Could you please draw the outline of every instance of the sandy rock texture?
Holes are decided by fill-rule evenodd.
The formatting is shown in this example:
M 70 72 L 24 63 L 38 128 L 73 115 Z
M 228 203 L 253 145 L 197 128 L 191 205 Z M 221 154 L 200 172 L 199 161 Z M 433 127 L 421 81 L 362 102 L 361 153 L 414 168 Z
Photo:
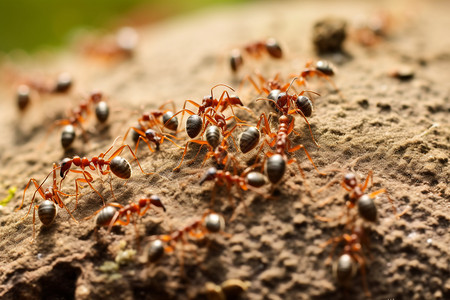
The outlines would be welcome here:
M 397 211 L 406 213 L 397 220 L 386 194 L 380 193 L 375 200 L 378 211 L 378 222 L 366 225 L 370 252 L 365 255 L 367 283 L 373 299 L 449 299 L 450 295 L 449 122 L 450 41 L 448 37 L 450 4 L 445 1 L 365 1 L 273 1 L 211 9 L 139 28 L 140 41 L 132 59 L 108 62 L 83 56 L 71 47 L 63 52 L 3 61 L 0 112 L 0 178 L 2 199 L 11 187 L 18 187 L 15 197 L 0 212 L 0 299 L 208 299 L 205 286 L 208 281 L 218 285 L 231 278 L 249 282 L 248 290 L 241 294 L 241 299 L 365 299 L 365 295 L 360 271 L 347 286 L 338 286 L 328 261 L 332 246 L 324 247 L 325 242 L 346 232 L 344 218 L 320 222 L 315 216 L 335 218 L 344 212 L 344 190 L 339 183 L 345 173 L 351 171 L 362 181 L 372 169 L 374 179 L 367 192 L 386 189 Z M 277 73 L 288 83 L 290 74 L 298 74 L 309 60 L 316 61 L 322 58 L 332 61 L 337 71 L 333 79 L 339 92 L 324 78 L 308 79 L 308 89 L 321 94 L 314 99 L 314 113 L 308 120 L 319 148 L 313 143 L 306 123 L 298 116 L 294 128 L 301 136 L 289 135 L 293 145 L 303 144 L 319 169 L 328 175 L 321 177 L 301 150 L 291 154 L 301 162 L 304 179 L 295 164 L 290 165 L 280 184 L 273 188 L 265 186 L 262 191 L 273 196 L 267 199 L 254 192 L 216 186 L 214 204 L 210 207 L 214 183 L 197 184 L 206 169 L 216 164 L 211 158 L 202 166 L 205 148 L 193 164 L 187 164 L 197 153 L 198 145 L 191 146 L 179 172 L 171 171 L 180 161 L 182 151 L 169 143 L 163 143 L 160 151 L 151 153 L 145 144 L 139 147 L 138 158 L 144 170 L 159 175 L 144 175 L 132 160 L 133 175 L 126 183 L 115 176 L 111 181 L 116 201 L 122 204 L 155 194 L 160 196 L 168 212 L 152 209 L 138 219 L 139 247 L 134 226 L 115 226 L 109 235 L 104 227 L 96 231 L 94 219 L 84 220 L 102 207 L 102 199 L 88 187 L 83 188 L 73 215 L 77 223 L 61 208 L 52 226 L 45 227 L 36 219 L 36 239 L 32 242 L 32 211 L 24 220 L 35 189 L 32 183 L 26 194 L 24 207 L 18 211 L 25 187 L 30 178 L 42 181 L 63 157 L 76 155 L 92 157 L 105 151 L 134 124 L 144 110 L 153 109 L 172 99 L 179 110 L 187 98 L 199 102 L 217 82 L 234 86 L 242 101 L 257 114 L 271 111 L 270 104 L 254 100 L 261 97 L 249 83 L 240 84 L 242 77 L 257 70 L 269 79 Z M 66 152 L 60 146 L 60 129 L 48 130 L 55 120 L 60 119 L 88 93 L 95 89 L 102 91 L 108 98 L 111 114 L 107 124 L 99 127 L 93 116 L 86 121 L 87 139 L 77 138 L 73 148 Z M 179 246 L 155 263 L 149 262 L 146 256 L 149 236 L 168 233 L 200 219 L 208 207 L 225 216 L 227 235 L 207 235 L 206 239 Z M 40 96 L 22 115 L 16 109 L 14 83 L 9 80 L 11 69 L 30 76 L 53 75 L 65 70 L 73 74 L 74 85 L 69 95 Z M 342 46 L 343 52 L 317 57 L 311 36 L 314 23 L 329 16 L 345 19 L 348 35 Z M 282 59 L 247 59 L 238 74 L 232 74 L 228 64 L 230 50 L 269 37 L 276 37 L 285 53 Z M 391 21 L 386 34 L 368 47 L 361 45 L 353 33 L 360 20 L 367 20 L 381 10 L 390 13 Z M 93 185 L 108 202 L 114 201 L 107 176 L 100 177 L 93 171 Z M 255 160 L 256 150 L 244 155 L 231 150 L 243 167 Z M 75 194 L 75 173 L 64 180 L 62 191 Z M 258 120 L 243 110 L 236 109 L 239 117 L 254 123 Z M 70 210 L 75 208 L 75 197 L 62 197 Z M 401 79 L 391 75 L 400 70 L 414 75 Z M 181 130 L 176 141 L 183 146 L 187 135 Z M 336 260 L 343 248 L 342 244 L 336 249 L 332 261 Z M 131 161 L 133 157 L 125 150 L 123 156 Z M 329 205 L 319 205 L 331 197 Z M 336 184 L 322 188 L 335 179 Z M 37 193 L 36 203 L 43 201 Z M 215 96 L 224 89 L 217 88 Z

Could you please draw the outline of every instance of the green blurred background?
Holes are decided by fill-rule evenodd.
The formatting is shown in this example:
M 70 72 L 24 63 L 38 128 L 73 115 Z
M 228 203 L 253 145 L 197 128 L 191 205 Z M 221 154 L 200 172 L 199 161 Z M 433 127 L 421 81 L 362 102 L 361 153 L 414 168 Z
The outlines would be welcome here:
M 56 47 L 66 44 L 75 31 L 82 29 L 92 29 L 101 28 L 107 31 L 113 30 L 122 25 L 140 26 L 172 16 L 186 13 L 204 7 L 250 1 L 248 0 L 176 0 L 170 1 L 154 0 L 44 0 L 0 0 L 0 52 L 8 52 L 15 49 L 22 49 L 30 52 L 34 52 L 45 47 Z

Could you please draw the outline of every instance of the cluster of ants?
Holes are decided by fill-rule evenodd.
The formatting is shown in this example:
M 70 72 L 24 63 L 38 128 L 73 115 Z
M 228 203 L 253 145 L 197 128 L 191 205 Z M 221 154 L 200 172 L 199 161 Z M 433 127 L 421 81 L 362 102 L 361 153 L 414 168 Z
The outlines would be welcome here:
M 19 210 L 23 207 L 27 191 L 32 183 L 35 188 L 25 219 L 33 209 L 33 241 L 35 236 L 35 218 L 36 210 L 42 223 L 47 226 L 55 220 L 58 206 L 65 209 L 75 223 L 79 223 L 72 214 L 77 207 L 82 188 L 88 186 L 102 199 L 104 206 L 85 219 L 95 218 L 96 226 L 107 227 L 108 233 L 116 225 L 134 224 L 138 240 L 137 220 L 152 208 L 167 210 L 160 198 L 156 195 L 123 205 L 117 202 L 106 203 L 105 199 L 94 186 L 94 171 L 101 177 L 107 175 L 113 198 L 116 199 L 111 182 L 112 175 L 124 180 L 131 178 L 132 170 L 130 162 L 120 155 L 125 150 L 129 152 L 144 175 L 156 174 L 144 171 L 137 157 L 138 146 L 142 142 L 146 144 L 150 152 L 159 151 L 162 143 L 167 140 L 180 149 L 184 149 L 179 163 L 173 170 L 179 170 L 191 144 L 199 144 L 200 148 L 193 161 L 197 158 L 203 146 L 207 147 L 202 166 L 212 157 L 216 166 L 208 169 L 199 182 L 200 186 L 208 181 L 215 181 L 211 203 L 214 199 L 216 185 L 225 185 L 229 191 L 235 185 L 239 192 L 249 190 L 264 196 L 261 188 L 267 184 L 266 177 L 273 188 L 280 184 L 288 166 L 295 163 L 304 179 L 305 175 L 298 160 L 290 155 L 301 149 L 318 173 L 324 175 L 316 166 L 304 145 L 300 144 L 294 145 L 290 138 L 290 134 L 301 135 L 295 129 L 295 119 L 299 115 L 308 126 L 313 142 L 317 146 L 308 119 L 313 113 L 313 97 L 320 94 L 310 90 L 296 90 L 307 86 L 307 79 L 315 76 L 327 80 L 337 89 L 331 78 L 334 74 L 333 66 L 325 61 L 319 61 L 315 64 L 308 62 L 303 70 L 286 81 L 281 80 L 278 74 L 271 80 L 258 73 L 244 77 L 242 83 L 249 83 L 260 96 L 256 101 L 264 101 L 269 103 L 273 111 L 269 113 L 263 112 L 257 117 L 251 108 L 246 107 L 238 96 L 230 93 L 236 91 L 228 85 L 218 84 L 212 87 L 209 94 L 200 101 L 186 100 L 182 109 L 177 111 L 165 109 L 166 103 L 157 109 L 143 113 L 125 133 L 120 146 L 113 150 L 119 138 L 104 152 L 90 158 L 75 156 L 63 159 L 59 164 L 54 163 L 52 169 L 40 184 L 32 177 L 25 187 Z M 368 239 L 362 226 L 356 222 L 358 215 L 366 221 L 373 222 L 377 219 L 377 210 L 373 199 L 380 193 L 388 194 L 384 188 L 370 194 L 365 193 L 372 175 L 371 171 L 363 184 L 358 183 L 354 174 L 347 174 L 341 184 L 346 191 L 347 233 L 329 240 L 324 246 L 333 244 L 332 256 L 335 249 L 344 242 L 344 248 L 334 267 L 337 280 L 343 284 L 349 284 L 358 265 L 363 278 L 365 293 L 369 294 L 365 277 L 365 266 L 364 251 L 368 250 Z M 179 244 L 204 238 L 210 234 L 219 233 L 226 236 L 224 216 L 209 209 L 196 221 L 169 234 L 148 237 L 149 243 L 147 247 L 148 260 L 153 262 L 161 258 L 164 254 L 173 252 Z M 109 107 L 101 92 L 95 92 L 68 113 L 67 118 L 55 121 L 54 126 L 64 126 L 61 137 L 61 143 L 64 149 L 69 148 L 75 138 L 75 126 L 85 133 L 83 125 L 95 106 L 96 119 L 101 123 L 108 121 Z M 236 49 L 231 52 L 230 65 L 232 72 L 237 72 L 244 62 L 242 55 L 259 59 L 265 53 L 274 58 L 281 58 L 283 53 L 278 43 L 273 38 L 245 46 L 242 50 Z M 30 91 L 34 90 L 39 93 L 56 93 L 67 92 L 72 84 L 66 75 L 51 86 L 30 82 L 19 86 L 17 93 L 18 108 L 25 110 L 31 96 Z M 243 170 L 236 155 L 240 152 L 245 154 L 257 148 L 254 163 Z M 63 193 L 63 184 L 69 173 L 74 176 L 75 194 Z M 185 114 L 189 115 L 184 126 L 188 139 L 183 146 L 178 145 L 178 135 Z M 238 108 L 255 118 L 255 124 L 242 120 L 235 112 Z M 71 211 L 63 201 L 63 197 L 75 197 L 75 208 Z M 124 142 L 130 132 L 135 145 L 134 149 Z M 218 87 L 225 88 L 219 98 L 215 97 L 213 92 Z M 38 194 L 44 200 L 38 205 L 34 205 Z M 52 182 L 48 188 L 42 187 L 50 177 Z M 236 142 L 235 133 L 239 128 L 241 132 Z M 317 216 L 318 220 L 327 221 L 331 219 Z M 358 213 L 354 214 L 354 207 L 358 207 Z M 274 130 L 272 122 L 277 124 Z

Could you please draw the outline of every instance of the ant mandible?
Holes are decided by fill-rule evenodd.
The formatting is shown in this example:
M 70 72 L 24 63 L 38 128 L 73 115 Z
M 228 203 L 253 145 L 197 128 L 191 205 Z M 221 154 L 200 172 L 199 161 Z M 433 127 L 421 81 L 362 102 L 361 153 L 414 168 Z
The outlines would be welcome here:
M 48 174 L 40 185 L 38 183 L 36 179 L 32 178 L 29 180 L 24 190 L 23 195 L 22 201 L 20 205 L 16 210 L 17 211 L 21 209 L 24 203 L 25 195 L 31 183 L 33 183 L 36 189 L 33 195 L 28 212 L 22 219 L 26 218 L 30 212 L 34 202 L 37 192 L 41 196 L 44 201 L 39 205 L 34 205 L 33 216 L 33 241 L 35 237 L 35 216 L 36 208 L 38 211 L 38 216 L 42 223 L 46 226 L 48 226 L 52 224 L 56 216 L 56 206 L 57 204 L 60 208 L 64 208 L 75 222 L 78 223 L 62 200 L 60 196 L 75 196 L 63 192 L 58 188 L 57 181 L 56 170 L 61 168 L 54 163 L 52 171 Z M 52 175 L 52 185 L 44 189 L 43 188 L 44 183 L 45 183 L 50 175 Z

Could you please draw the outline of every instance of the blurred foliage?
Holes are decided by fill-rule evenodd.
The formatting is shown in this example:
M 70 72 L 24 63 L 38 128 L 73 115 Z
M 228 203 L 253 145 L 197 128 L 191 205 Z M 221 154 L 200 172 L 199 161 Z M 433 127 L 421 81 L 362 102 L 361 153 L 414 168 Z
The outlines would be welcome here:
M 0 206 L 4 206 L 10 202 L 15 195 L 17 190 L 17 187 L 12 187 L 8 189 L 8 194 L 4 199 L 0 200 Z
M 137 26 L 156 21 L 160 19 L 194 10 L 203 7 L 217 4 L 243 2 L 249 0 L 171 0 L 167 1 L 161 0 L 71 0 L 66 1 L 56 0 L 0 0 L 0 52 L 5 52 L 16 49 L 23 49 L 29 51 L 34 51 L 45 46 L 56 46 L 64 44 L 72 33 L 78 29 L 89 29 L 98 28 L 113 29 L 121 25 Z

